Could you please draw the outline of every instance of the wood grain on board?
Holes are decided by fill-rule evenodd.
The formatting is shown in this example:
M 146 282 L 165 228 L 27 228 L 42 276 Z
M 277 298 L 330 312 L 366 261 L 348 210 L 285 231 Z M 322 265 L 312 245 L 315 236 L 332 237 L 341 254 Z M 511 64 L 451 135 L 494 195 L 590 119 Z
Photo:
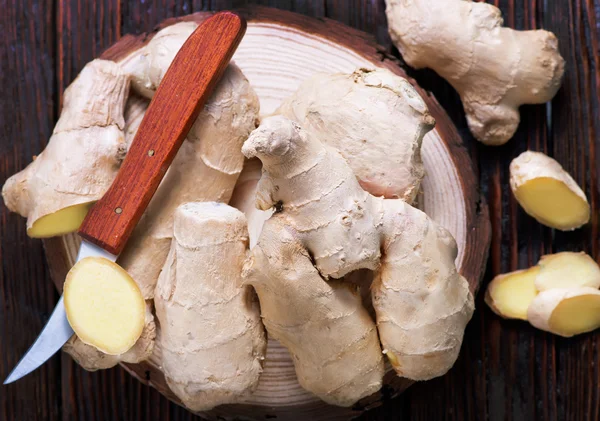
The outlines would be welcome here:
M 599 74 L 600 0 L 496 0 L 508 26 L 520 29 L 544 28 L 555 32 L 567 64 L 564 85 L 550 105 L 521 107 L 522 122 L 514 139 L 503 147 L 491 148 L 476 143 L 468 131 L 459 98 L 448 84 L 429 71 L 408 72 L 426 89 L 431 90 L 460 131 L 479 175 L 480 185 L 490 207 L 492 223 L 492 247 L 483 286 L 497 273 L 533 265 L 542 253 L 584 249 L 599 259 L 598 204 L 598 146 L 600 142 L 600 78 Z M 386 50 L 396 55 L 387 35 L 383 0 L 282 0 L 278 1 L 194 0 L 106 0 L 91 2 L 83 0 L 1 0 L 0 26 L 5 30 L 0 40 L 0 64 L 3 95 L 0 104 L 0 176 L 3 180 L 23 167 L 44 147 L 57 118 L 61 93 L 83 66 L 124 34 L 148 31 L 166 18 L 204 10 L 218 10 L 258 3 L 319 17 L 328 17 L 373 34 Z M 486 308 L 479 294 L 477 310 L 467 330 L 461 355 L 455 367 L 444 377 L 412 386 L 404 394 L 363 415 L 360 419 L 461 420 L 509 420 L 532 419 L 557 420 L 595 420 L 600 418 L 600 333 L 593 333 L 565 340 L 540 332 L 521 322 L 501 320 Z M 42 368 L 21 381 L 0 389 L 0 420 L 109 420 L 186 420 L 195 418 L 119 368 L 90 374 L 82 370 L 67 356 L 56 356 Z M 24 220 L 3 207 L 0 246 L 3 269 L 0 275 L 0 377 L 6 376 L 38 334 L 57 300 L 45 263 L 41 242 L 26 238 Z M 523 213 L 511 196 L 508 186 L 508 161 L 527 148 L 548 152 L 570 171 L 584 189 L 594 209 L 592 223 L 583 230 L 562 234 L 540 226 Z

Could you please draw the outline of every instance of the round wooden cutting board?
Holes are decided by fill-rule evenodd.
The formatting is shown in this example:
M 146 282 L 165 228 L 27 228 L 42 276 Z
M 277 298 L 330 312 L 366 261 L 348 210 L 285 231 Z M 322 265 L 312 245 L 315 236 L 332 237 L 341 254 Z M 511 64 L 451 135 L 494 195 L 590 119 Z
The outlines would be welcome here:
M 247 32 L 234 58 L 259 96 L 262 116 L 270 114 L 283 99 L 294 91 L 302 81 L 317 72 L 351 72 L 358 67 L 384 67 L 403 77 L 407 76 L 393 58 L 388 57 L 370 36 L 333 21 L 316 19 L 272 9 L 256 7 L 237 11 L 248 20 Z M 487 207 L 481 200 L 476 176 L 468 154 L 454 126 L 444 111 L 431 95 L 417 87 L 436 122 L 436 128 L 425 137 L 422 153 L 427 173 L 423 183 L 424 195 L 422 206 L 429 215 L 453 234 L 459 247 L 457 262 L 458 269 L 468 280 L 474 294 L 477 290 L 486 260 L 490 239 L 490 231 Z M 270 339 L 263 373 L 258 388 L 245 404 L 225 405 L 202 415 L 214 419 L 218 418 L 323 420 L 328 419 L 347 419 L 399 393 L 411 384 L 409 380 L 398 378 L 392 371 L 388 371 L 382 390 L 373 396 L 364 399 L 351 408 L 341 408 L 327 405 L 300 387 L 296 379 L 292 361 L 286 349 Z M 60 290 L 66 273 L 72 265 L 78 248 L 78 236 L 70 235 L 44 240 L 44 244 L 51 275 Z M 171 393 L 159 368 L 161 350 L 157 348 L 152 358 L 141 364 L 123 364 L 125 368 L 143 382 L 154 387 L 171 400 L 178 402 L 177 398 Z M 103 54 L 101 58 L 118 61 L 150 40 L 154 33 L 135 36 L 125 36 Z M 199 13 L 181 18 L 164 21 L 155 31 L 179 21 L 203 21 L 211 13 Z

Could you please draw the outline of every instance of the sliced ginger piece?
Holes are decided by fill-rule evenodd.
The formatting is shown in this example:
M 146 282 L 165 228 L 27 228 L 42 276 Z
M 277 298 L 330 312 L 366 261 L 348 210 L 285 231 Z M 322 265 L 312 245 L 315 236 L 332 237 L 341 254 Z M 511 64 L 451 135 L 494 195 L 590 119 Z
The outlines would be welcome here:
M 569 337 L 594 330 L 600 327 L 600 290 L 589 287 L 577 287 L 575 288 L 558 288 L 540 292 L 530 305 L 528 311 L 528 318 L 533 327 L 565 337 Z
M 28 236 L 34 238 L 47 238 L 55 236 L 62 235 L 77 231 L 85 218 L 91 206 L 95 202 L 88 202 L 75 205 L 65 208 L 44 216 L 35 221 L 31 227 L 27 231 Z
M 78 261 L 72 268 L 67 275 L 64 287 L 64 301 L 67 317 L 71 326 L 82 342 L 95 347 L 106 354 L 113 355 L 121 354 L 129 350 L 136 342 L 140 336 L 145 325 L 146 306 L 139 287 L 127 272 L 115 263 L 103 258 L 89 257 Z
M 535 286 L 538 291 L 542 291 L 557 288 L 591 287 L 597 289 L 600 287 L 600 267 L 590 256 L 583 252 L 562 252 L 560 253 L 543 256 L 539 262 L 540 271 L 535 281 Z
M 544 225 L 564 231 L 576 229 L 587 223 L 590 218 L 590 206 L 584 193 L 574 180 L 562 167 L 558 162 L 542 153 L 526 151 L 512 161 L 510 165 L 510 182 L 511 188 L 518 202 L 528 214 Z
M 488 286 L 485 296 L 485 302 L 495 313 L 504 318 L 527 320 L 527 310 L 532 300 L 536 297 L 537 291 L 535 285 L 536 278 L 540 272 L 538 265 L 525 270 L 520 270 L 496 276 Z

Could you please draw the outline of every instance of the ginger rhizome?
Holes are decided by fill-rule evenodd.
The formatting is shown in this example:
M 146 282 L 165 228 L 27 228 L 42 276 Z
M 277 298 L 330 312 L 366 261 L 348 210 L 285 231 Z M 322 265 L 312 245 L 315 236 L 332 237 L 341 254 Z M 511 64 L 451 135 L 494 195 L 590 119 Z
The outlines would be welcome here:
M 500 9 L 490 4 L 465 0 L 386 0 L 386 11 L 390 36 L 407 63 L 416 69 L 430 68 L 450 83 L 460 95 L 470 130 L 478 140 L 489 145 L 499 145 L 508 141 L 514 134 L 520 121 L 519 106 L 523 104 L 540 104 L 551 100 L 559 89 L 564 71 L 564 61 L 559 52 L 557 40 L 553 33 L 543 30 L 519 31 L 504 27 Z
M 600 309 L 600 267 L 590 256 L 582 252 L 563 252 L 555 254 L 543 256 L 535 267 L 496 276 L 488 286 L 485 297 L 486 302 L 494 312 L 503 317 L 527 320 L 535 327 L 556 334 L 567 337 L 593 330 L 600 327 L 600 317 L 597 313 Z
M 160 276 L 155 293 L 156 316 L 160 323 L 161 365 L 169 386 L 188 408 L 194 411 L 206 410 L 221 404 L 239 402 L 249 395 L 257 386 L 266 347 L 266 342 L 258 304 L 251 287 L 242 285 L 241 276 L 248 245 L 248 235 L 246 219 L 240 211 L 221 203 L 186 203 L 177 209 L 174 218 L 174 236 L 169 255 Z
M 113 355 L 123 354 L 133 347 L 142 334 L 146 316 L 146 305 L 138 286 L 128 273 L 115 263 L 106 259 L 97 257 L 87 257 L 76 263 L 67 274 L 64 286 L 64 305 L 69 323 L 81 341 L 96 348 L 106 354 Z
M 590 216 L 590 206 L 584 193 L 574 180 L 557 161 L 540 152 L 526 151 L 513 160 L 510 165 L 510 186 L 515 197 L 524 210 L 528 214 L 544 225 L 564 231 L 576 229 L 589 222 Z
M 2 190 L 3 199 L 9 209 L 27 218 L 27 234 L 32 237 L 50 237 L 76 231 L 87 214 L 89 207 L 103 195 L 115 177 L 126 152 L 123 112 L 129 88 L 129 80 L 118 64 L 105 60 L 94 60 L 86 65 L 76 79 L 65 91 L 62 112 L 46 148 L 36 159 L 23 170 L 7 180 Z
M 258 157 L 263 163 L 263 175 L 258 186 L 256 206 L 262 209 L 280 209 L 266 223 L 245 271 L 247 282 L 255 286 L 260 299 L 263 319 L 269 333 L 284 344 L 295 357 L 296 370 L 302 385 L 328 402 L 345 405 L 372 392 L 379 362 L 371 350 L 380 346 L 369 326 L 367 313 L 359 312 L 361 298 L 355 286 L 338 281 L 326 282 L 330 278 L 340 278 L 354 270 L 367 269 L 376 271 L 376 279 L 372 286 L 373 301 L 383 350 L 399 375 L 415 380 L 424 380 L 444 374 L 453 364 L 459 352 L 464 329 L 472 314 L 474 305 L 466 280 L 457 273 L 454 261 L 457 254 L 456 242 L 446 230 L 438 226 L 423 213 L 402 201 L 372 196 L 363 190 L 344 158 L 334 149 L 323 144 L 308 131 L 283 116 L 266 118 L 244 144 L 242 151 L 248 157 Z M 339 370 L 328 371 L 330 364 L 342 364 L 345 358 L 348 362 L 345 367 L 356 367 L 340 385 Z M 307 320 L 318 328 L 308 329 L 295 319 L 289 320 L 280 312 L 305 314 L 298 320 Z M 320 301 L 322 308 L 309 310 L 304 302 Z M 327 301 L 336 299 L 336 295 L 344 297 L 339 309 Z M 326 348 L 320 339 L 324 328 L 330 339 Z M 351 364 L 357 353 L 373 358 L 363 357 L 358 365 Z M 333 318 L 340 327 L 329 331 L 328 326 Z M 295 293 L 288 292 L 288 288 L 296 288 Z
M 424 174 L 424 168 L 421 157 L 421 146 L 424 135 L 434 127 L 435 122 L 421 97 L 407 80 L 385 69 L 370 70 L 360 68 L 351 74 L 318 74 L 306 80 L 294 94 L 285 100 L 275 113 L 282 115 L 296 122 L 323 143 L 335 148 L 348 162 L 363 189 L 374 195 L 389 198 L 401 198 L 411 203 L 415 200 Z

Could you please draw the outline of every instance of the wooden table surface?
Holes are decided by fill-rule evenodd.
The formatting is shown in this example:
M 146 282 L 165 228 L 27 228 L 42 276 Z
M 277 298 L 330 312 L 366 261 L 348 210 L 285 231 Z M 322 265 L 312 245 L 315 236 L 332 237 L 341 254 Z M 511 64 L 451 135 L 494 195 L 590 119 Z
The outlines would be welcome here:
M 478 144 L 469 133 L 458 97 L 450 86 L 430 71 L 410 72 L 422 86 L 432 91 L 458 126 L 480 175 L 481 189 L 489 204 L 494 234 L 483 289 L 495 274 L 533 265 L 542 254 L 565 250 L 585 250 L 598 260 L 600 256 L 599 186 L 600 140 L 600 0 L 494 0 L 502 10 L 506 25 L 520 29 L 545 28 L 555 33 L 567 63 L 564 84 L 551 105 L 521 107 L 522 122 L 514 138 L 505 146 L 493 148 Z M 370 33 L 395 54 L 387 34 L 384 0 L 96 0 L 0 0 L 0 182 L 25 166 L 45 145 L 58 116 L 62 92 L 85 64 L 126 33 L 138 33 L 148 30 L 165 18 L 205 10 L 218 10 L 258 3 L 319 17 L 328 17 Z M 535 330 L 523 322 L 501 320 L 486 307 L 479 293 L 476 312 L 468 327 L 459 361 L 447 376 L 414 386 L 399 397 L 366 414 L 360 419 L 458 420 L 600 420 L 600 331 L 566 340 Z M 58 354 L 33 374 L 9 386 L 0 386 L 0 420 L 187 420 L 196 418 L 129 376 L 121 367 L 91 374 L 81 369 L 65 354 Z M 58 298 L 47 269 L 41 242 L 26 237 L 24 220 L 1 206 L 0 236 L 0 378 L 4 379 L 44 326 Z M 519 208 L 508 188 L 508 162 L 525 149 L 541 150 L 556 158 L 583 187 L 593 207 L 592 222 L 586 228 L 570 233 L 557 232 L 537 224 Z

